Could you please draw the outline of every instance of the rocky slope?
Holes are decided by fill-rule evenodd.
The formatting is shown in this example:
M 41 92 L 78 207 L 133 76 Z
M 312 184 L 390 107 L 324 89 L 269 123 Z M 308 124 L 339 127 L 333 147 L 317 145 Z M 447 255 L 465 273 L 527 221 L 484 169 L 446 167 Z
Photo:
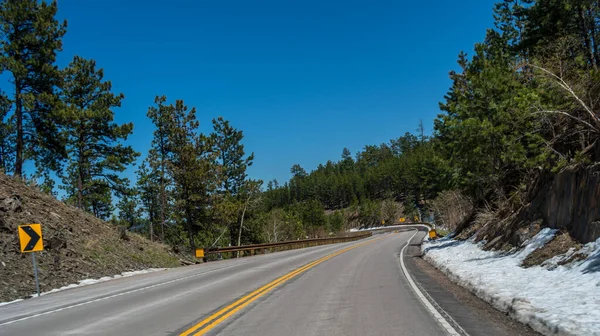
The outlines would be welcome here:
M 122 231 L 113 225 L 65 204 L 51 196 L 47 195 L 16 180 L 0 173 L 0 302 L 29 297 L 35 290 L 31 256 L 27 253 L 20 253 L 17 225 L 36 223 L 42 224 L 44 251 L 36 253 L 39 270 L 41 292 L 75 283 L 84 279 L 115 275 L 123 272 L 148 268 L 172 267 L 180 265 L 179 258 L 164 245 L 150 241 L 136 234 Z

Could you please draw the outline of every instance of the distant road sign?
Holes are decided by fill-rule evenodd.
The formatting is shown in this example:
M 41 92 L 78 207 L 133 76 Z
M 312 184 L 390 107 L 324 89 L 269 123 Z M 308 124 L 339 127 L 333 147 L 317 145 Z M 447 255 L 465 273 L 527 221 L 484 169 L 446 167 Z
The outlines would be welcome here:
M 403 217 L 398 220 L 401 222 L 401 223 L 406 221 L 407 220 Z
M 43 251 L 43 244 L 41 224 L 29 224 L 27 225 L 20 225 L 18 228 L 20 243 L 21 253 L 29 252 Z

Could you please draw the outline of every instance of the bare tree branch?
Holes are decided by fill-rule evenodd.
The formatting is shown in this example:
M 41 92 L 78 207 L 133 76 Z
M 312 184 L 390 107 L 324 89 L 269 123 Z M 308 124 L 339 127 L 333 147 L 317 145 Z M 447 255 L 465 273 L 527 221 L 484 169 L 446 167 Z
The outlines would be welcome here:
M 573 115 L 563 111 L 552 111 L 546 110 L 544 111 L 540 111 L 532 113 L 535 114 L 560 114 L 565 115 L 579 122 L 584 124 L 589 127 L 596 132 L 600 131 L 595 127 L 589 123 Z
M 556 80 L 558 85 L 574 97 L 577 102 L 581 105 L 594 121 L 597 126 L 600 126 L 600 119 L 592 110 L 574 91 L 563 79 L 562 77 L 557 75 L 550 71 L 542 67 L 531 64 L 528 64 L 532 67 L 540 70 L 549 75 Z M 599 131 L 595 128 L 593 129 L 597 132 Z

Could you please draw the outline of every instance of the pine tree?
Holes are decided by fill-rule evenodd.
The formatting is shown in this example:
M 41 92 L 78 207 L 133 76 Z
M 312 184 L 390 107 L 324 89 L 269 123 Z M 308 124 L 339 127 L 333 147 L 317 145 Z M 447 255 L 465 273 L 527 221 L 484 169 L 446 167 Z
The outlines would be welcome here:
M 140 222 L 141 212 L 138 206 L 138 197 L 139 195 L 137 189 L 129 189 L 128 191 L 123 193 L 116 207 L 119 209 L 118 219 L 130 229 L 135 227 Z
M 89 187 L 89 196 L 86 197 L 86 202 L 88 206 L 87 210 L 91 212 L 95 216 L 98 218 L 107 221 L 113 214 L 114 208 L 112 204 L 112 197 L 111 190 L 107 183 L 104 183 L 104 181 L 98 180 L 94 180 Z
M 342 159 L 340 165 L 340 172 L 342 173 L 346 173 L 351 172 L 354 168 L 354 163 L 355 163 L 352 157 L 352 155 L 349 149 L 348 148 L 344 148 L 342 154 Z
M 409 132 L 395 140 L 391 140 L 390 147 L 394 155 L 399 157 L 400 156 L 411 151 L 412 149 L 416 147 L 419 141 L 417 137 Z
M 296 164 L 291 167 L 290 171 L 293 177 L 295 177 L 302 178 L 307 176 L 308 175 L 305 169 L 300 166 L 299 164 Z
M 67 192 L 68 197 L 82 210 L 99 212 L 91 209 L 93 203 L 96 208 L 110 208 L 110 198 L 111 190 L 121 194 L 127 190 L 128 180 L 118 175 L 139 156 L 131 147 L 121 144 L 133 131 L 133 123 L 119 125 L 114 122 L 114 113 L 113 108 L 119 107 L 124 96 L 120 94 L 116 95 L 111 92 L 111 83 L 103 80 L 103 70 L 95 68 L 95 61 L 89 60 L 76 56 L 64 72 L 65 76 L 64 88 L 61 93 L 65 116 L 64 135 L 66 139 L 69 158 L 67 173 L 63 178 L 64 188 Z
M 141 205 L 140 212 L 145 213 L 147 220 L 150 238 L 153 241 L 153 227 L 161 223 L 165 223 L 161 219 L 161 199 L 160 194 L 161 190 L 160 179 L 160 173 L 149 167 L 153 165 L 148 163 L 151 158 L 146 158 L 139 167 L 136 173 L 137 177 L 137 181 L 136 186 L 139 194 L 139 198 Z
M 66 33 L 66 21 L 59 23 L 55 18 L 57 7 L 56 0 L 50 3 L 34 0 L 4 0 L 0 5 L 0 29 L 3 37 L 0 41 L 1 54 L 0 58 L 1 70 L 11 72 L 11 82 L 14 86 L 14 116 L 16 139 L 14 173 L 20 178 L 23 174 L 23 164 L 26 159 L 34 159 L 39 170 L 58 169 L 59 161 L 66 155 L 63 143 L 59 133 L 60 116 L 56 112 L 57 100 L 55 94 L 55 87 L 60 84 L 60 72 L 55 64 L 56 54 L 62 47 L 61 37 Z
M 317 200 L 313 199 L 308 201 L 304 203 L 299 207 L 300 213 L 300 217 L 306 229 L 307 227 L 312 235 L 316 234 L 318 231 L 326 229 L 327 219 L 326 214 L 325 216 L 323 205 Z
M 513 55 L 518 55 L 519 47 L 522 42 L 523 34 L 525 27 L 525 22 L 524 22 L 526 11 L 523 0 L 504 0 L 498 3 L 494 7 L 494 13 L 495 25 Z
M 342 212 L 338 211 L 336 211 L 328 217 L 329 226 L 331 232 L 336 233 L 343 229 L 345 225 L 345 219 Z
M 598 44 L 600 40 L 600 31 L 598 24 L 600 17 L 600 7 L 596 1 L 583 0 L 541 1 L 525 0 L 530 5 L 519 8 L 512 16 L 520 20 L 526 19 L 525 27 L 519 49 L 533 56 L 543 54 L 546 46 L 552 45 L 562 38 L 571 39 L 578 42 L 570 46 L 571 59 L 579 58 L 585 59 L 589 68 L 597 68 L 600 61 L 600 48 Z M 498 16 L 504 21 L 508 18 Z
M 214 130 L 215 144 L 218 151 L 218 155 L 220 166 L 220 190 L 233 196 L 238 194 L 247 177 L 246 170 L 252 165 L 254 157 L 253 153 L 245 157 L 244 145 L 242 144 L 243 136 L 243 132 L 232 127 L 229 122 L 221 117 L 212 120 Z
M 168 137 L 167 130 L 169 122 L 168 118 L 170 117 L 167 106 L 165 106 L 166 96 L 156 96 L 155 101 L 156 107 L 149 107 L 147 115 L 153 122 L 156 127 L 149 154 L 149 162 L 152 168 L 157 170 L 159 174 L 160 186 L 160 215 L 161 239 L 164 242 L 164 226 L 167 216 L 167 184 L 171 184 L 167 180 L 168 178 L 166 170 L 168 150 L 167 152 Z M 152 240 L 153 234 L 153 224 L 150 227 L 150 235 Z
M 214 169 L 215 153 L 212 139 L 198 132 L 199 124 L 196 118 L 196 108 L 188 109 L 182 100 L 177 100 L 175 105 L 170 105 L 167 110 L 169 114 L 167 130 L 168 138 L 167 146 L 168 160 L 167 167 L 175 185 L 176 207 L 181 211 L 178 215 L 181 222 L 188 232 L 190 249 L 195 250 L 196 244 L 195 238 L 199 230 L 206 221 L 209 196 L 215 187 L 214 177 L 215 173 Z
M 254 188 L 249 188 L 246 171 L 248 167 L 252 165 L 254 157 L 253 152 L 246 157 L 243 142 L 243 132 L 232 127 L 229 122 L 221 117 L 213 120 L 213 137 L 218 157 L 219 173 L 219 182 L 220 202 L 225 202 L 220 207 L 222 211 L 221 217 L 229 227 L 230 237 L 231 242 L 239 242 L 241 238 L 242 226 L 243 221 L 248 202 L 243 194 L 249 190 L 254 190 Z

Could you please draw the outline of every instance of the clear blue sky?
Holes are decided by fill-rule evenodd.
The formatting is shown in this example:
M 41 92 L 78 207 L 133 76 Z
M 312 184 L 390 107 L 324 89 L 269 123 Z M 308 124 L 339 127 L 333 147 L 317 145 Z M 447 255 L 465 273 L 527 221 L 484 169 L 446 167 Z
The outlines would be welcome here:
M 170 100 L 183 99 L 189 106 L 196 106 L 203 131 L 210 132 L 211 120 L 221 115 L 244 132 L 246 151 L 255 153 L 255 164 L 249 171 L 251 178 L 288 180 L 290 167 L 297 162 L 309 171 L 328 160 L 339 160 L 343 147 L 348 147 L 353 154 L 368 144 L 378 144 L 415 130 L 420 118 L 431 132 L 432 121 L 439 112 L 438 105 L 450 84 L 448 72 L 455 68 L 458 51 L 472 52 L 474 43 L 483 40 L 485 29 L 492 26 L 492 0 L 435 1 L 298 1 L 114 0 L 59 0 L 59 17 L 68 20 L 68 31 L 64 39 L 64 50 L 59 56 L 59 65 L 64 66 L 76 55 L 97 60 L 97 66 L 105 69 L 105 78 L 112 81 L 114 90 L 125 94 L 122 108 L 115 111 L 118 122 L 134 121 L 135 129 L 128 142 L 145 157 L 151 140 L 153 128 L 145 113 L 156 95 L 166 95 Z M 133 178 L 133 168 L 126 174 Z

